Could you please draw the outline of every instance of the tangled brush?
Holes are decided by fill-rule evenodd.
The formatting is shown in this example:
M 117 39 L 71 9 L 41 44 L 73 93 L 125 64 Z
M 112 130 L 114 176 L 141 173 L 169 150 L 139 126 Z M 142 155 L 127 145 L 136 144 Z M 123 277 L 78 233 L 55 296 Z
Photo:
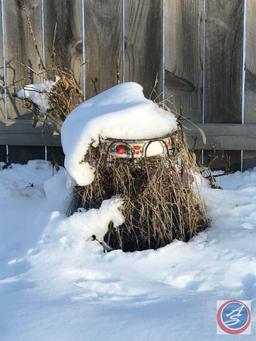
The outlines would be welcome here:
M 84 98 L 82 91 L 72 72 L 64 71 L 59 67 L 57 66 L 53 69 L 51 69 L 51 73 L 55 75 L 56 80 L 55 82 L 47 80 L 47 82 L 51 82 L 54 84 L 45 89 L 39 90 L 35 88 L 31 88 L 30 85 L 24 87 L 24 94 L 25 90 L 29 95 L 21 97 L 27 109 L 30 109 L 33 119 L 33 126 L 35 127 L 40 120 L 45 124 L 45 123 L 53 128 L 53 130 L 59 133 L 63 122 L 65 119 L 73 109 L 83 102 Z M 47 110 L 41 107 L 40 103 L 43 99 L 47 101 Z M 39 97 L 37 97 L 35 102 L 33 95 L 30 95 L 34 92 L 38 93 Z M 45 83 L 35 84 L 38 85 L 42 85 Z M 39 98 L 39 103 L 36 102 Z
M 126 220 L 118 229 L 110 225 L 104 240 L 108 247 L 114 249 L 121 249 L 125 251 L 132 251 L 150 249 L 156 249 L 165 245 L 176 239 L 187 241 L 193 236 L 207 227 L 208 222 L 203 203 L 191 182 L 192 172 L 196 171 L 195 159 L 188 149 L 181 129 L 179 129 L 176 138 L 176 152 L 172 155 L 165 155 L 146 157 L 137 160 L 129 159 L 116 159 L 109 162 L 101 143 L 97 148 L 91 147 L 85 159 L 96 168 L 93 184 L 77 188 L 71 210 L 73 212 L 80 207 L 87 209 L 94 208 L 99 208 L 103 200 L 108 199 L 115 195 L 121 196 L 124 203 L 122 212 Z
M 27 91 L 31 93 L 34 91 L 40 94 L 48 99 L 48 105 L 46 113 L 42 109 L 38 103 L 28 96 L 21 97 L 26 108 L 29 109 L 33 117 L 33 126 L 35 127 L 39 121 L 43 121 L 44 123 L 48 123 L 53 127 L 55 131 L 59 133 L 63 122 L 69 113 L 78 105 L 84 101 L 84 96 L 81 87 L 75 77 L 73 72 L 61 64 L 56 61 L 57 57 L 56 52 L 55 45 L 57 33 L 57 21 L 54 28 L 51 56 L 51 62 L 46 65 L 41 53 L 39 46 L 32 23 L 32 20 L 28 5 L 26 0 L 18 0 L 19 6 L 25 15 L 27 26 L 31 36 L 36 54 L 39 60 L 39 72 L 35 71 L 30 65 L 26 65 L 18 61 L 14 61 L 28 70 L 30 74 L 37 76 L 40 79 L 41 85 L 48 82 L 53 82 L 53 78 L 57 80 L 51 88 L 47 87 L 44 89 L 32 88 L 29 86 L 35 84 L 30 84 L 24 87 Z M 25 78 L 18 81 L 27 81 L 27 79 Z M 17 98 L 17 93 L 12 96 Z
M 56 131 L 60 131 L 61 126 L 63 122 L 72 110 L 84 100 L 83 93 L 73 74 L 71 72 L 63 71 L 60 67 L 56 67 L 54 73 L 60 78 L 51 89 L 48 95 L 49 108 L 47 112 L 46 119 L 49 123 L 53 125 Z

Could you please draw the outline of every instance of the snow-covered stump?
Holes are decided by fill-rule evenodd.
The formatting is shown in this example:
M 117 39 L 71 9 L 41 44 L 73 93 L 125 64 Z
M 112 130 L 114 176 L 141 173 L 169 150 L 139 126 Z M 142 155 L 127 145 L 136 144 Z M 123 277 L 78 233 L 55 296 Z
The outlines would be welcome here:
M 125 251 L 132 251 L 148 249 L 156 249 L 170 243 L 175 239 L 186 241 L 207 227 L 208 223 L 203 204 L 197 191 L 194 179 L 197 169 L 193 155 L 188 150 L 181 127 L 178 126 L 175 116 L 144 97 L 141 87 L 135 83 L 124 83 L 106 91 L 87 101 L 75 109 L 65 121 L 62 130 L 62 142 L 65 154 L 65 166 L 77 184 L 75 196 L 71 208 L 71 213 L 79 208 L 90 209 L 99 209 L 106 200 L 117 197 L 122 199 L 121 211 L 124 219 L 118 226 L 110 223 L 102 236 L 102 230 L 99 238 L 97 234 L 93 237 L 107 245 L 107 249 L 121 249 Z
M 131 156 L 132 152 L 115 158 L 116 151 L 111 153 L 111 148 L 135 148 L 136 144 L 131 144 L 131 141 L 117 141 L 108 139 L 100 143 L 97 148 L 91 146 L 85 160 L 95 167 L 95 179 L 90 185 L 77 188 L 75 201 L 73 203 L 73 211 L 82 206 L 86 209 L 99 208 L 104 200 L 119 196 L 123 199 L 123 206 L 122 213 L 126 221 L 116 229 L 111 223 L 104 239 L 105 243 L 112 249 L 121 249 L 125 251 L 132 251 L 150 249 L 156 249 L 170 243 L 175 239 L 186 241 L 207 227 L 208 223 L 203 203 L 195 190 L 193 173 L 197 169 L 192 156 L 187 149 L 182 137 L 182 133 L 180 130 L 169 138 L 172 142 L 172 146 L 162 148 L 164 152 L 160 155 L 148 157 L 144 156 L 138 157 Z M 155 144 L 162 144 L 165 138 L 146 141 L 143 150 Z

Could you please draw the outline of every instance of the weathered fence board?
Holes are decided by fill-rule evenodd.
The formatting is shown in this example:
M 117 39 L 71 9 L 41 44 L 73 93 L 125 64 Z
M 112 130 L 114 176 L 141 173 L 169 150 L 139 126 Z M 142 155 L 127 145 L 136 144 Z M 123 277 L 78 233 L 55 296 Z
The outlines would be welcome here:
M 83 81 L 82 62 L 82 43 L 83 45 L 82 23 L 81 19 L 82 15 L 82 9 L 81 0 L 76 0 L 72 1 L 66 0 L 58 1 L 60 0 L 44 0 L 44 31 L 45 59 L 47 68 L 49 69 L 58 65 L 64 70 L 73 72 L 76 79 L 81 86 Z
M 256 147 L 256 124 L 247 124 L 243 125 L 233 124 L 218 124 L 210 123 L 205 125 L 199 124 L 198 126 L 203 129 L 207 138 L 206 144 L 204 145 L 199 131 L 195 130 L 194 128 L 190 130 L 186 130 L 186 134 L 187 134 L 190 140 L 190 145 L 196 149 L 211 150 L 238 150 L 238 151 L 242 149 L 247 150 L 254 150 Z
M 255 23 L 256 9 L 256 0 L 247 0 L 246 5 L 245 28 L 246 32 L 245 39 L 245 64 L 246 68 L 245 79 L 245 91 L 244 98 L 245 102 L 244 113 L 244 121 L 247 123 L 256 123 L 256 27 Z M 247 150 L 243 152 L 243 165 L 245 169 L 256 165 L 256 151 L 247 151 Z
M 86 39 L 86 67 L 87 71 L 86 78 L 86 97 L 88 98 L 93 96 L 97 93 L 101 92 L 117 84 L 120 67 L 120 45 L 121 29 L 120 0 L 107 0 L 103 1 L 99 0 L 85 0 L 85 17 Z
M 26 118 L 30 117 L 28 111 L 17 98 L 10 96 L 27 83 L 43 81 L 41 59 L 48 69 L 53 65 L 53 56 L 55 51 L 56 63 L 62 67 L 73 72 L 88 98 L 122 81 L 136 81 L 142 85 L 148 97 L 151 93 L 156 77 L 163 80 L 162 86 L 165 90 L 165 100 L 170 100 L 169 106 L 178 112 L 182 110 L 184 114 L 195 122 L 206 123 L 202 127 L 207 136 L 207 144 L 203 145 L 199 134 L 193 129 L 188 132 L 190 144 L 193 148 L 197 136 L 195 149 L 204 150 L 205 160 L 215 151 L 222 149 L 236 164 L 240 157 L 246 167 L 253 164 L 256 154 L 255 131 L 256 113 L 256 27 L 254 18 L 256 13 L 256 0 L 72 0 L 24 0 L 26 11 L 21 7 L 23 0 L 0 0 L 4 10 L 2 14 L 0 5 L 0 74 L 2 86 L 4 73 L 4 47 L 6 51 L 9 87 L 7 96 L 8 119 L 19 118 L 25 119 L 0 123 L 0 144 L 12 146 L 10 157 L 18 156 L 14 145 L 27 146 L 40 146 L 49 145 L 48 154 L 60 144 L 59 136 L 53 135 L 51 131 L 42 131 L 42 126 L 34 129 Z M 0 90 L 0 121 L 4 122 L 4 93 Z M 30 20 L 36 42 L 31 37 Z M 2 26 L 7 34 L 3 39 Z M 242 127 L 233 123 L 245 123 Z M 44 148 L 38 150 L 40 157 Z M 1 152 L 5 152 L 5 147 L 1 147 Z M 21 64 L 29 66 L 34 72 Z M 245 63 L 247 70 L 242 70 Z M 40 56 L 36 51 L 37 46 Z
M 243 169 L 247 169 L 252 168 L 256 166 L 256 155 L 255 151 L 244 151 L 244 152 Z
M 202 55 L 203 51 L 203 22 L 204 18 L 203 7 L 203 0 L 196 1 L 178 0 L 167 0 L 166 5 L 166 45 L 165 49 L 166 53 L 166 63 L 165 83 L 168 90 L 165 95 L 169 100 L 168 105 L 179 113 L 181 109 L 185 116 L 190 118 L 196 122 L 202 122 L 203 100 L 202 96 L 203 86 L 203 59 Z
M 64 155 L 63 151 L 61 147 L 51 146 L 48 147 L 47 159 L 55 164 L 62 165 L 63 167 L 64 163 Z
M 0 146 L 0 162 L 6 162 L 6 147 L 4 146 Z
M 204 164 L 209 166 L 211 170 L 223 170 L 227 172 L 232 171 L 240 170 L 241 161 L 240 154 L 241 153 L 236 150 L 209 150 L 204 152 L 205 156 L 204 157 Z
M 247 5 L 246 28 L 246 48 L 245 53 L 246 53 L 245 57 L 246 67 L 246 90 L 245 99 L 246 103 L 245 110 L 245 121 L 249 123 L 256 123 L 256 26 L 255 22 L 256 12 L 256 0 L 247 0 Z
M 28 146 L 30 147 L 24 146 L 9 146 L 8 151 L 8 163 L 26 163 L 30 160 L 44 159 L 45 157 L 44 152 L 45 154 L 44 147 L 40 146 L 41 147 L 35 146 Z
M 160 77 L 161 63 L 161 0 L 125 0 L 125 81 L 135 81 L 142 85 L 144 89 L 144 93 L 149 96 L 153 88 L 157 76 Z
M 39 56 L 36 52 L 36 44 L 39 50 L 41 45 L 41 34 L 40 30 L 41 12 L 41 0 L 25 0 L 21 1 L 15 0 L 4 0 L 4 6 L 5 10 L 4 14 L 6 31 L 6 37 L 5 44 L 7 52 L 8 68 L 8 118 L 12 119 L 16 117 L 18 118 L 24 115 L 27 111 L 22 104 L 20 100 L 14 97 L 18 90 L 24 85 L 42 80 L 39 74 L 42 70 Z M 32 29 L 34 34 L 35 42 L 32 36 L 29 22 L 31 22 Z M 23 2 L 26 10 L 25 12 L 22 8 Z M 29 18 L 25 17 L 27 12 Z
M 243 17 L 244 3 L 240 0 L 216 0 L 212 1 L 206 1 L 205 42 L 205 81 L 204 85 L 205 113 L 205 122 L 220 122 L 241 123 L 242 98 L 241 90 L 242 88 L 242 67 L 243 33 Z
M 4 52 L 3 38 L 2 25 L 2 1 L 4 0 L 0 0 L 0 121 L 4 121 L 5 117 L 4 112 L 4 91 L 3 86 L 5 85 L 4 82 L 4 60 L 3 56 Z M 1 155 L 1 151 L 0 153 Z
M 250 151 L 256 150 L 256 124 L 246 124 L 242 125 L 232 124 L 199 124 L 198 126 L 203 129 L 207 137 L 206 145 L 204 145 L 200 134 L 197 128 L 189 126 L 185 131 L 188 137 L 190 145 L 193 149 L 202 150 L 200 149 L 209 150 L 252 150 Z M 60 136 L 53 133 L 53 129 L 47 125 L 39 124 L 37 128 L 33 128 L 30 120 L 15 120 L 4 123 L 0 123 L 0 145 L 6 143 L 9 145 L 33 145 L 37 146 L 41 145 L 56 146 L 60 146 Z
M 39 124 L 37 128 L 33 128 L 31 120 L 27 120 L 10 120 L 5 123 L 0 123 L 0 145 L 6 144 L 9 145 L 17 145 L 38 146 L 42 146 L 46 145 L 53 146 L 60 146 L 60 139 L 59 135 L 54 135 L 53 131 L 50 127 Z

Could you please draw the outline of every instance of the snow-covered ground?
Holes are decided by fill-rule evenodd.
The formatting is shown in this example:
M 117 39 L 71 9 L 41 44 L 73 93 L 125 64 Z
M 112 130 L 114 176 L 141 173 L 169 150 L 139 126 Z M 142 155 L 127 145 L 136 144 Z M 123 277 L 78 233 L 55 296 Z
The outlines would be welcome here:
M 256 291 L 256 170 L 219 177 L 224 190 L 215 190 L 204 187 L 203 192 L 212 222 L 211 227 L 187 243 L 177 241 L 159 250 L 130 253 L 115 251 L 105 254 L 97 242 L 89 240 L 90 231 L 94 229 L 99 222 L 118 216 L 117 207 L 109 208 L 108 204 L 99 211 L 79 212 L 70 217 L 66 217 L 63 211 L 68 202 L 70 188 L 65 187 L 66 176 L 63 170 L 53 178 L 53 170 L 46 161 L 31 161 L 26 166 L 16 165 L 0 171 L 0 315 L 0 341 L 30 341 L 129 340 L 148 340 L 193 341 L 226 339 L 235 340 L 256 340 L 256 328 L 253 323 L 252 335 L 236 336 L 221 336 L 216 334 L 216 299 L 245 299 L 255 301 Z

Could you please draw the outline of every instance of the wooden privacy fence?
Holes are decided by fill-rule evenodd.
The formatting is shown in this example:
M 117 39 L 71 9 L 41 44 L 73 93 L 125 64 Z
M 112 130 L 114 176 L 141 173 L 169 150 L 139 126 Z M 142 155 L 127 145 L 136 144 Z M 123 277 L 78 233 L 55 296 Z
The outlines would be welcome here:
M 168 105 L 200 125 L 207 135 L 207 142 L 204 146 L 195 129 L 188 131 L 188 135 L 192 136 L 190 142 L 195 149 L 203 150 L 202 155 L 206 160 L 214 150 L 219 151 L 226 150 L 226 153 L 237 166 L 245 167 L 256 165 L 256 33 L 256 0 L 24 0 L 31 22 L 37 44 L 44 64 L 50 68 L 54 33 L 56 26 L 55 47 L 57 62 L 64 67 L 73 71 L 84 92 L 85 98 L 89 98 L 121 81 L 136 81 L 144 87 L 145 93 L 149 97 L 157 76 L 160 84 L 159 92 Z M 14 97 L 18 90 L 26 84 L 42 81 L 40 74 L 40 62 L 21 1 L 17 0 L 0 0 L 0 74 L 1 80 L 0 109 L 0 159 L 14 159 L 29 146 L 30 153 L 28 158 L 39 157 L 49 158 L 49 151 L 60 144 L 59 137 L 45 131 L 42 127 L 32 128 L 29 113 L 20 100 Z

